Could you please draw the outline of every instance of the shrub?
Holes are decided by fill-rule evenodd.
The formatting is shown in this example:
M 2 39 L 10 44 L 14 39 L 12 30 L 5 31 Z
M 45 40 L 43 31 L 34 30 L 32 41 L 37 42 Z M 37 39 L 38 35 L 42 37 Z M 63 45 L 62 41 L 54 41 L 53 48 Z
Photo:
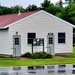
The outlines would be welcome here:
M 47 58 L 52 58 L 52 55 L 48 53 L 47 54 Z
M 42 59 L 47 58 L 52 58 L 52 55 L 45 52 L 36 52 L 32 54 L 31 58 L 35 59 L 42 58 Z
M 38 58 L 42 59 L 47 58 L 52 58 L 52 55 L 48 53 L 44 52 L 36 52 L 32 54 L 28 52 L 23 55 L 21 56 L 24 57 L 35 59 L 40 59 Z
M 6 58 L 8 57 L 2 56 L 0 56 L 0 58 Z
M 45 52 L 38 52 L 39 57 L 37 58 L 46 58 L 47 56 Z
M 31 57 L 31 53 L 28 52 L 23 55 L 21 56 L 24 57 L 30 58 Z
M 40 58 L 39 57 L 38 52 L 36 52 L 32 54 L 31 57 L 31 58 L 36 59 Z

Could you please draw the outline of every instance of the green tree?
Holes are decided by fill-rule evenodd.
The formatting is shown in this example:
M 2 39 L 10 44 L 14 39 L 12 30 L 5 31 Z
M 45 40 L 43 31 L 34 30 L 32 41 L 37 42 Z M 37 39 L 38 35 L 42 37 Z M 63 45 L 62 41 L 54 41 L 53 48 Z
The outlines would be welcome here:
M 19 7 L 18 5 L 10 8 L 2 6 L 0 6 L 0 15 L 5 15 L 7 14 L 18 13 L 20 9 L 21 12 L 25 12 L 25 9 L 21 6 Z
M 59 0 L 59 6 L 62 7 L 63 5 L 62 6 L 63 2 L 62 0 Z
M 21 12 L 25 12 L 25 9 L 21 6 L 17 5 L 13 7 L 11 7 L 12 13 L 18 13 L 20 9 Z
M 56 13 L 61 12 L 61 8 L 59 7 L 57 7 L 52 4 L 47 8 L 46 7 L 46 11 L 54 15 L 56 15 Z
M 75 2 L 75 0 L 72 1 Z
M 11 14 L 11 8 L 0 6 L 0 15 Z
M 75 24 L 75 3 L 71 3 L 67 8 L 68 8 L 68 17 L 70 21 L 68 22 L 72 22 L 70 23 Z
M 38 7 L 37 6 L 33 4 L 34 5 L 29 5 L 26 9 L 26 11 L 31 11 L 38 10 Z
M 0 15 L 4 14 L 3 13 L 3 11 L 1 7 L 0 8 Z
M 44 0 L 43 4 L 42 2 L 41 4 L 41 8 L 44 9 L 48 8 L 49 7 L 51 3 L 50 0 Z
M 71 0 L 69 0 L 69 3 L 73 1 Z
M 73 24 L 75 24 L 75 3 L 70 3 L 67 7 L 63 8 L 60 13 L 57 13 L 57 16 Z

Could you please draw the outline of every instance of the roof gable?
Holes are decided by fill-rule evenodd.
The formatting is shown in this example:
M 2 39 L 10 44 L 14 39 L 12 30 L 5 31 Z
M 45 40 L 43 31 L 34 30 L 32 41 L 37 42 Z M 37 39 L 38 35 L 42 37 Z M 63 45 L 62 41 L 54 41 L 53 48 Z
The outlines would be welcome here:
M 21 13 L 21 15 L 15 14 L 4 15 L 0 16 L 0 28 L 5 28 L 9 26 L 9 25 L 14 23 L 22 19 L 35 13 L 39 11 L 31 11 L 33 12 L 29 12 Z
M 66 23 L 66 24 L 75 28 L 75 25 L 72 24 L 64 20 L 53 15 L 47 12 L 43 11 L 41 11 L 52 17 L 64 23 Z
M 12 25 L 14 25 L 14 24 L 26 19 L 36 15 L 42 12 L 60 21 L 64 23 L 65 23 L 70 26 L 75 27 L 74 25 L 70 23 L 59 18 L 53 15 L 42 10 L 40 11 L 35 11 L 22 13 L 21 15 L 16 14 L 12 14 L 8 15 L 0 16 L 0 22 L 1 20 L 0 25 L 0 29 L 4 29 Z

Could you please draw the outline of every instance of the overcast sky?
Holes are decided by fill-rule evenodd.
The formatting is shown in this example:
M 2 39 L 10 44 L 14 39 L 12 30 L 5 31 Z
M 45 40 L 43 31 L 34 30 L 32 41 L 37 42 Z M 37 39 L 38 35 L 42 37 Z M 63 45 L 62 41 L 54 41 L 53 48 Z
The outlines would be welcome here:
M 41 3 L 45 0 L 0 0 L 0 4 L 3 6 L 11 7 L 12 6 L 19 5 L 24 7 L 25 8 L 30 4 L 34 4 L 38 6 L 39 8 L 40 4 Z M 54 3 L 60 0 L 49 0 L 53 3 Z

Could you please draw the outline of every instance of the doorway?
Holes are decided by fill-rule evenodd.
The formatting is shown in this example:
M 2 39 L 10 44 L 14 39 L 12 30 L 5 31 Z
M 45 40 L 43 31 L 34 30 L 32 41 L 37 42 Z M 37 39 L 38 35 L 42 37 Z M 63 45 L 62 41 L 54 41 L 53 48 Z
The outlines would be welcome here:
M 47 52 L 53 55 L 55 55 L 54 50 L 54 37 L 53 33 L 48 33 L 47 38 Z
M 14 35 L 13 38 L 13 57 L 17 57 L 21 56 L 21 36 L 19 35 Z

